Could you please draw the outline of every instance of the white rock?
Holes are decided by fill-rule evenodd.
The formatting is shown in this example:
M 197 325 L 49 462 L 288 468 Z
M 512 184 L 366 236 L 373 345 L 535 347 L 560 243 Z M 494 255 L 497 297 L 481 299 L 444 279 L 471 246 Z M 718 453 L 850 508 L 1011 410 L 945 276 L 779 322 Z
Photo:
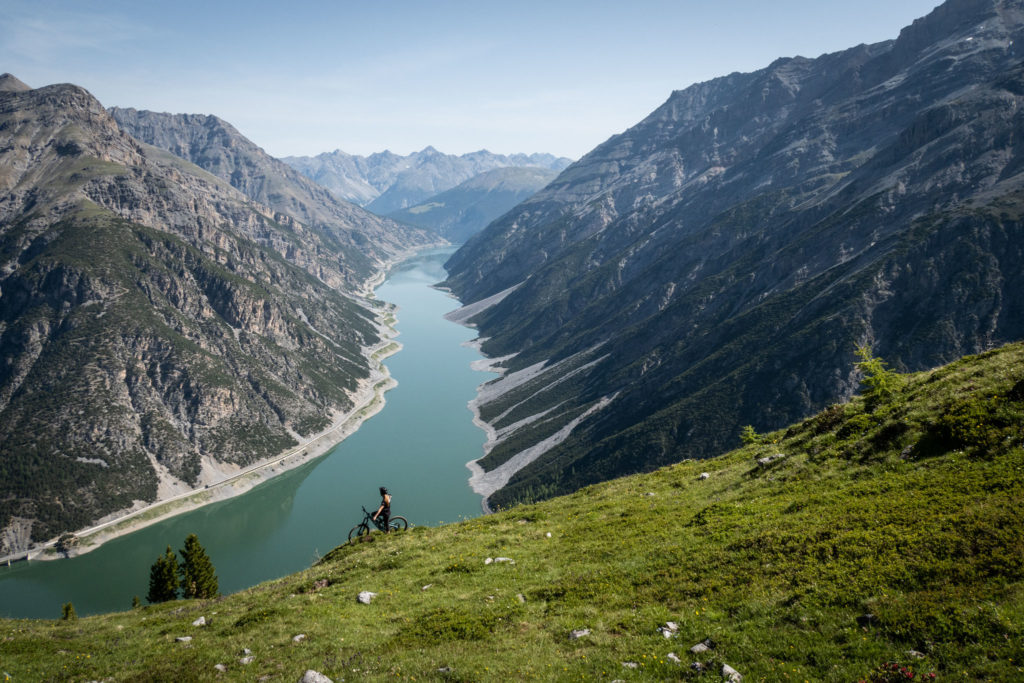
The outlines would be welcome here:
M 367 591 L 363 591 L 358 594 L 358 602 L 362 604 L 370 604 L 377 595 L 378 594 L 373 592 Z
M 314 670 L 307 670 L 300 679 L 298 683 L 333 683 L 332 679 L 321 673 Z
M 694 654 L 700 654 L 709 650 L 710 648 L 706 644 L 702 642 L 697 644 L 690 648 L 690 652 Z
M 183 636 L 181 637 L 176 637 L 176 642 L 187 643 L 191 642 L 193 637 L 189 636 Z
M 551 532 L 547 532 L 546 535 L 547 538 L 551 538 L 552 537 L 552 533 Z
M 682 664 L 682 660 L 673 652 L 669 652 L 666 658 L 676 664 Z
M 301 642 L 306 639 L 306 635 L 304 634 L 298 634 L 292 638 L 293 642 L 297 643 Z
M 513 559 L 506 557 L 496 557 L 498 558 L 494 558 L 494 562 L 499 563 L 508 563 L 515 564 L 515 561 Z
M 569 637 L 572 641 L 589 635 L 591 634 L 591 630 L 585 628 L 571 631 Z
M 636 662 L 628 661 L 630 662 L 622 662 L 622 666 L 625 668 L 632 669 L 637 669 L 640 665 Z
M 243 648 L 242 653 L 244 655 L 251 655 L 252 653 L 252 651 L 248 648 Z
M 250 655 L 251 656 L 246 656 L 239 659 L 239 662 L 244 665 L 248 665 L 254 661 L 254 657 Z
M 433 584 L 425 584 L 421 589 L 421 591 L 425 591 L 431 588 Z
M 699 480 L 705 480 L 709 479 L 710 475 L 708 472 L 703 472 L 698 476 Z
M 227 668 L 224 664 L 218 663 L 213 667 L 217 670 L 221 672 L 226 672 Z
M 192 622 L 192 626 L 200 627 L 206 625 L 206 621 L 205 616 L 200 616 L 199 618 Z
M 743 677 L 740 673 L 730 666 L 726 664 L 723 664 L 721 675 L 731 683 L 740 683 Z
M 484 562 L 486 564 L 484 565 L 489 565 L 493 563 L 494 561 L 494 559 L 490 557 L 487 557 Z

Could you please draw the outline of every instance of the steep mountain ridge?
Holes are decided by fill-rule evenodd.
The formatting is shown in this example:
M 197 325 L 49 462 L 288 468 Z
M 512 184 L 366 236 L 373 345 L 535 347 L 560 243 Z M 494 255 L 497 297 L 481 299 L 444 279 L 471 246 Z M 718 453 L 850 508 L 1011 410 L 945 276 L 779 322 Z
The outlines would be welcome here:
M 569 496 L 435 528 L 418 526 L 386 536 L 377 533 L 331 550 L 310 569 L 214 600 L 181 600 L 71 621 L 1 620 L 5 669 L 13 680 L 63 678 L 92 680 L 301 678 L 309 669 L 336 680 L 648 680 L 728 679 L 730 669 L 748 680 L 1018 680 L 1024 672 L 1024 509 L 1019 503 L 1024 492 L 1024 345 L 1014 344 L 917 375 L 886 377 L 888 392 L 872 391 L 772 434 L 750 434 L 745 447 L 709 460 L 687 462 L 585 488 Z M 55 619 L 71 596 L 54 596 L 48 609 Z
M 450 189 L 480 173 L 498 168 L 525 166 L 532 166 L 562 171 L 572 160 L 547 154 L 518 154 L 508 155 L 494 154 L 486 150 L 460 155 L 444 154 L 429 146 L 423 150 L 403 156 L 387 151 L 366 157 L 347 154 L 340 150 L 311 157 L 285 157 L 284 161 L 309 178 L 324 186 L 338 197 L 359 204 L 380 215 L 385 215 L 413 206 L 430 197 Z
M 903 31 L 898 39 L 810 59 L 781 59 L 759 72 L 726 76 L 679 91 L 641 123 L 596 148 L 541 191 L 470 240 L 448 263 L 450 288 L 469 306 L 455 317 L 479 326 L 485 353 L 502 359 L 509 375 L 481 392 L 479 413 L 494 431 L 476 481 L 479 488 L 498 503 L 526 499 L 688 457 L 706 457 L 733 444 L 741 424 L 775 428 L 849 395 L 856 383 L 848 371 L 855 343 L 870 343 L 900 368 L 918 369 L 1024 336 L 1021 274 L 1014 264 L 1022 252 L 1020 142 L 1022 3 L 952 0 Z
M 368 355 L 383 341 L 372 305 L 326 281 L 366 283 L 336 236 L 254 202 L 220 179 L 179 158 L 128 137 L 97 100 L 78 86 L 64 84 L 35 89 L 8 88 L 0 93 L 0 493 L 0 554 L 24 549 L 27 544 L 85 526 L 103 516 L 217 480 L 240 467 L 274 455 L 335 423 L 373 390 L 379 374 Z
M 400 222 L 431 230 L 456 244 L 463 243 L 491 222 L 537 192 L 558 175 L 554 170 L 528 166 L 493 169 L 476 175 L 451 189 L 431 197 L 424 203 L 391 213 L 389 217 Z
M 344 283 L 350 288 L 357 286 L 378 270 L 382 264 L 413 246 L 423 246 L 437 241 L 436 236 L 389 221 L 340 200 L 284 163 L 268 155 L 229 124 L 215 116 L 192 114 L 169 114 L 114 107 L 108 111 L 123 129 L 134 137 L 189 161 L 227 182 L 251 199 L 290 217 L 335 241 L 328 249 L 341 256 L 339 266 L 345 276 Z M 333 285 L 342 283 L 327 278 Z

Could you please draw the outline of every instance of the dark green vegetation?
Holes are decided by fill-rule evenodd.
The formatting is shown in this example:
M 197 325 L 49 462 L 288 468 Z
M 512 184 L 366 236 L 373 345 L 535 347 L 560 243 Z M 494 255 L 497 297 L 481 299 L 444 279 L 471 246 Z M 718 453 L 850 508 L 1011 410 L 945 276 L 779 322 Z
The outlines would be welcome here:
M 263 168 L 261 189 L 287 194 L 276 211 L 249 200 L 226 182 L 180 158 L 130 138 L 90 94 L 72 85 L 0 88 L 0 462 L 0 556 L 27 549 L 32 543 L 85 527 L 102 516 L 157 498 L 161 478 L 199 487 L 209 465 L 244 466 L 278 454 L 331 424 L 336 413 L 354 408 L 354 398 L 371 376 L 368 349 L 380 343 L 375 310 L 358 293 L 390 257 L 425 241 L 424 234 L 334 200 L 324 191 L 321 205 L 303 179 L 278 161 Z M 256 147 L 235 133 L 238 154 Z M 296 184 L 273 176 L 273 168 L 295 177 Z M 296 216 L 286 210 L 295 202 L 306 208 Z
M 753 435 L 749 445 L 714 459 L 686 462 L 585 488 L 567 496 L 440 528 L 423 528 L 339 547 L 309 570 L 217 600 L 193 600 L 71 621 L 0 621 L 0 656 L 13 679 L 212 679 L 216 663 L 226 666 L 225 680 L 296 680 L 309 668 L 337 680 L 602 680 L 697 679 L 689 664 L 701 660 L 713 681 L 725 662 L 751 680 L 853 681 L 880 673 L 889 662 L 943 679 L 1015 681 L 1024 675 L 1024 347 L 1015 344 L 929 372 L 903 376 L 891 394 L 868 405 L 864 398 L 833 406 L 782 431 Z M 657 629 L 672 620 L 679 635 L 667 640 Z M 367 590 L 378 594 L 370 605 L 358 604 L 356 595 Z M 708 638 L 714 647 L 698 656 L 688 650 Z M 253 662 L 240 664 L 244 647 L 252 650 Z M 576 629 L 590 629 L 589 635 L 570 639 Z M 515 560 L 487 564 L 487 557 Z M 190 624 L 205 615 L 205 628 Z
M 177 599 L 180 582 L 178 576 L 180 568 L 175 554 L 170 545 L 168 545 L 164 554 L 156 559 L 150 570 L 149 588 L 146 598 L 150 603 L 159 603 Z
M 559 432 L 592 409 L 565 439 L 551 446 L 488 498 L 492 506 L 528 501 L 689 458 L 710 457 L 736 445 L 743 424 L 764 431 L 780 428 L 851 396 L 858 386 L 855 348 L 868 344 L 897 371 L 921 370 L 1024 337 L 1024 152 L 1018 138 L 1024 122 L 1024 76 L 1017 47 L 1024 38 L 1021 0 L 950 0 L 890 41 L 812 58 L 781 59 L 755 73 L 730 75 L 678 91 L 646 119 L 592 151 L 537 194 L 472 238 L 449 262 L 449 287 L 468 305 L 510 290 L 506 297 L 468 317 L 484 341 L 482 349 L 513 373 L 543 363 L 543 371 L 523 385 L 497 381 L 486 393 L 479 412 L 502 436 L 480 464 L 489 472 Z

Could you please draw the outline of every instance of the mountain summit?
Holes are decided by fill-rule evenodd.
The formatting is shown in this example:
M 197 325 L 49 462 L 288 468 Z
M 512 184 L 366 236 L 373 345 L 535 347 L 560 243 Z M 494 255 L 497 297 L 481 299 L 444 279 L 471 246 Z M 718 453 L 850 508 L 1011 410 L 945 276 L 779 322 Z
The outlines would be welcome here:
M 387 151 L 367 156 L 350 155 L 338 150 L 313 157 L 288 157 L 283 160 L 308 177 L 327 188 L 340 198 L 359 204 L 380 215 L 386 215 L 417 205 L 431 197 L 454 187 L 481 173 L 498 168 L 531 166 L 560 171 L 570 164 L 571 160 L 546 154 L 524 154 L 502 155 L 483 150 L 459 156 L 445 154 L 430 146 L 404 157 Z
M 450 261 L 448 285 L 468 306 L 455 317 L 479 327 L 485 353 L 498 358 L 508 374 L 480 391 L 478 412 L 494 431 L 473 484 L 499 505 L 571 490 L 587 483 L 692 457 L 707 457 L 735 444 L 742 424 L 771 430 L 851 395 L 858 385 L 852 357 L 857 344 L 869 345 L 899 369 L 921 369 L 1024 336 L 1024 275 L 1018 265 L 1024 249 L 1024 156 L 1019 133 L 1024 127 L 1024 4 L 1018 0 L 950 0 L 888 41 L 813 58 L 781 58 L 759 72 L 736 73 L 677 91 L 643 121 L 593 150 L 538 193 L 469 241 Z

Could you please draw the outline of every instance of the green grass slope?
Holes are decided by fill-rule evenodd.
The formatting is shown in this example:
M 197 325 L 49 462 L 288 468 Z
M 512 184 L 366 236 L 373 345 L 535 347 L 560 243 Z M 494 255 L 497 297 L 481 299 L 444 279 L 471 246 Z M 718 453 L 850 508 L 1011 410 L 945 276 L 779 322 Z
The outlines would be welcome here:
M 1021 680 L 1024 676 L 1024 345 L 1015 344 L 932 371 L 898 377 L 892 395 L 835 406 L 784 431 L 751 437 L 747 446 L 712 460 L 687 462 L 585 488 L 572 495 L 438 528 L 424 528 L 338 547 L 311 569 L 221 599 L 181 601 L 73 621 L 0 621 L 0 669 L 12 680 L 297 680 L 308 668 L 344 680 L 621 680 L 698 678 L 690 663 L 700 661 L 715 681 L 726 663 L 750 680 L 898 680 L 880 672 L 890 662 L 945 680 Z M 678 635 L 667 639 L 657 629 L 675 621 Z M 378 593 L 370 605 L 356 601 L 361 590 Z M 689 648 L 708 639 L 712 648 L 695 656 Z M 208 625 L 191 625 L 203 615 Z

